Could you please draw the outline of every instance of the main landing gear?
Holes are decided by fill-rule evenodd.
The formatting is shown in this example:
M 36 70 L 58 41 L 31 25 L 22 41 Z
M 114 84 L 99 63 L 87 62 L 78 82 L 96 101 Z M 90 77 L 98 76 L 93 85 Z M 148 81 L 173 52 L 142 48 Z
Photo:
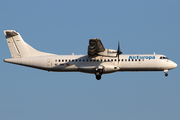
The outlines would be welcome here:
M 97 70 L 95 73 L 97 81 L 98 80 L 102 79 L 101 78 L 101 76 L 103 72 L 103 70 Z

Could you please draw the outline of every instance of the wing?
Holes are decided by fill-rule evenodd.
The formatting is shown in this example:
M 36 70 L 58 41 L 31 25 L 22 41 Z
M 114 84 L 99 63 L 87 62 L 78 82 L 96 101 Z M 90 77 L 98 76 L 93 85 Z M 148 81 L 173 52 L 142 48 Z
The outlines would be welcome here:
M 105 50 L 105 49 L 100 39 L 96 38 L 92 38 L 94 39 L 89 39 L 88 53 L 89 56 L 93 56 L 98 55 L 99 52 L 104 52 Z

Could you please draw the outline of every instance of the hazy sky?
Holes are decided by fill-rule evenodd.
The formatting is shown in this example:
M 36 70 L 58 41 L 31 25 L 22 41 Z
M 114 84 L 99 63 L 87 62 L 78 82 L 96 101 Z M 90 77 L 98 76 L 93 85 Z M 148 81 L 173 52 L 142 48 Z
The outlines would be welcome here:
M 179 44 L 180 46 L 180 1 L 178 0 L 121 0 L 37 0 L 1 0 L 0 5 L 0 28 L 1 32 L 0 37 L 1 52 L 0 73 L 0 119 L 3 120 L 91 120 L 180 120 L 180 68 L 179 66 L 173 70 L 169 71 L 169 76 L 165 77 L 163 72 L 120 72 L 104 75 L 100 81 L 95 80 L 95 75 L 76 72 L 69 73 L 63 72 L 49 72 L 21 66 L 11 64 L 2 62 L 4 58 L 12 58 L 4 35 L 3 30 L 13 29 L 18 31 L 26 42 L 38 50 L 58 54 L 87 54 L 87 49 L 90 38 L 100 38 L 105 48 L 113 49 L 117 49 L 117 44 L 120 40 L 122 54 L 151 54 L 154 52 L 166 55 L 170 59 L 180 65 Z

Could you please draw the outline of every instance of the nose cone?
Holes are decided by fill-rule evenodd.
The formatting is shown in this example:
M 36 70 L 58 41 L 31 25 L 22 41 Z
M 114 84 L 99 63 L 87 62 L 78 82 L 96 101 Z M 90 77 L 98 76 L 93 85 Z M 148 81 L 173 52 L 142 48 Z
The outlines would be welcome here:
M 175 67 L 176 69 L 177 65 L 174 61 L 173 66 L 174 69 Z

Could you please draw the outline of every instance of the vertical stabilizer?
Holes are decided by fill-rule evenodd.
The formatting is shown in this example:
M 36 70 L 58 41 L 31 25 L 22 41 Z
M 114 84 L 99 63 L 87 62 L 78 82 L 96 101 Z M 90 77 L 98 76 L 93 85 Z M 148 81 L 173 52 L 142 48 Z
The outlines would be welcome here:
M 19 33 L 14 30 L 5 30 L 4 32 L 9 48 L 12 58 L 17 58 L 28 57 L 37 56 L 48 55 L 52 55 L 52 54 L 41 52 L 36 50 L 29 45 L 25 42 L 24 41 L 22 38 Z

